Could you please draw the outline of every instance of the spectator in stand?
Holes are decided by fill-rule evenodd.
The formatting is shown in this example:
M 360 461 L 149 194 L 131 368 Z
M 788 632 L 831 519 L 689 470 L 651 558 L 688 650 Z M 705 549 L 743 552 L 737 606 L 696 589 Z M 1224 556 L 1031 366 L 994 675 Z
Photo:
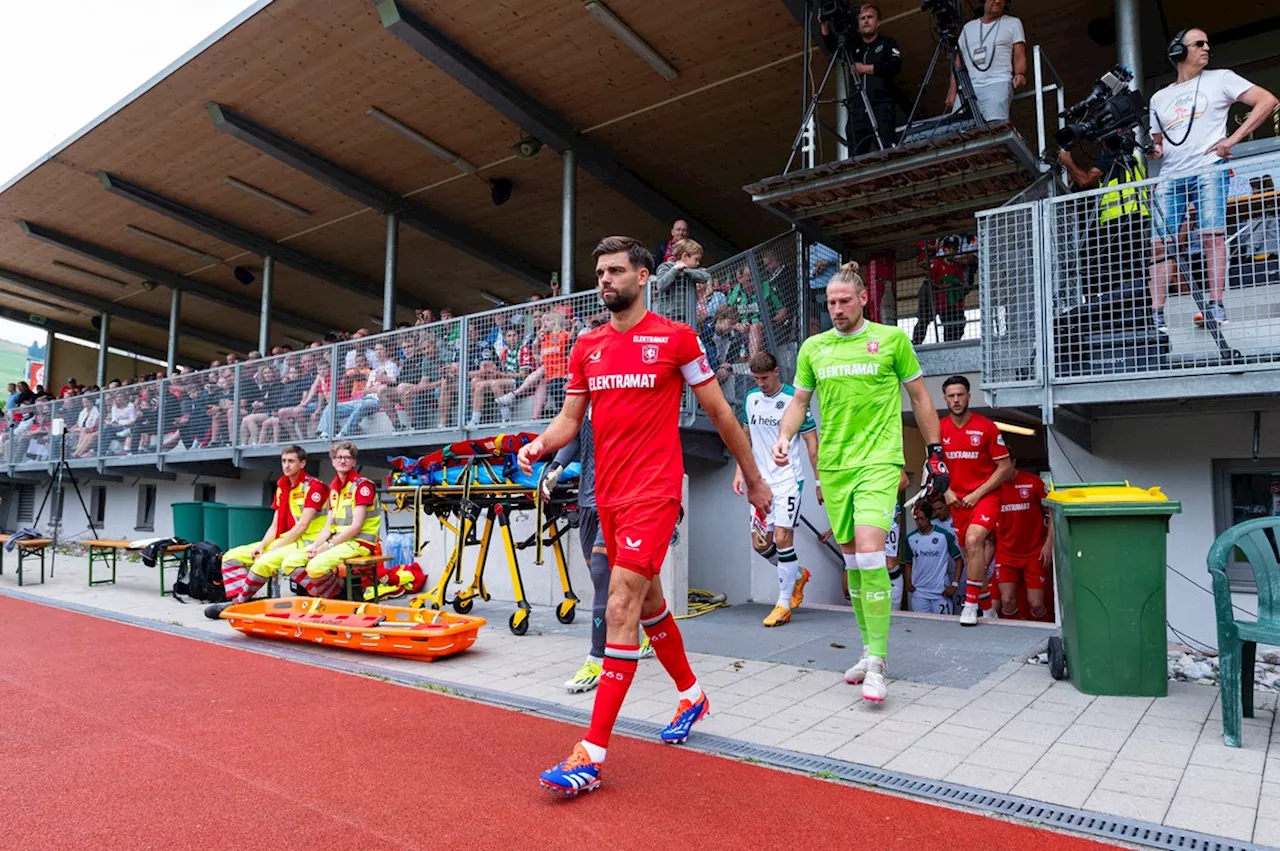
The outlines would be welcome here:
M 431 407 L 436 407 L 438 415 L 436 425 L 440 428 L 447 428 L 448 414 L 452 406 L 443 400 L 453 398 L 451 394 L 453 385 L 448 376 L 448 364 L 444 363 L 440 355 L 436 338 L 431 334 L 418 339 L 407 337 L 404 342 L 405 356 L 400 372 L 401 381 L 397 387 L 398 401 L 405 412 L 411 429 L 420 430 L 431 428 L 429 417 Z M 456 377 L 456 365 L 452 366 Z
M 328 437 L 333 425 L 334 416 L 346 418 L 338 432 L 339 437 L 350 436 L 366 417 L 380 408 L 380 401 L 376 391 L 381 387 L 381 380 L 375 377 L 373 381 L 374 386 L 371 391 L 369 387 L 372 372 L 363 352 L 355 351 L 354 365 L 338 383 L 337 405 L 332 410 L 328 408 L 322 416 L 318 434 L 322 437 Z
M 44 385 L 36 385 L 35 394 L 37 402 L 46 401 L 51 401 L 54 399 L 53 395 L 48 392 Z
M 772 288 L 769 282 L 765 281 L 757 299 L 756 282 L 749 266 L 745 264 L 738 267 L 734 284 L 727 295 L 728 303 L 737 309 L 744 322 L 748 325 L 748 338 L 749 352 L 753 354 L 764 349 L 765 345 L 760 304 L 764 304 L 775 327 L 782 325 L 788 317 L 788 312 Z
M 284 411 L 297 411 L 300 407 L 310 384 L 308 380 L 301 372 L 296 362 L 291 362 L 285 369 L 285 373 L 280 383 L 276 404 L 268 410 L 268 416 L 262 421 L 259 434 L 262 443 L 280 444 L 281 425 L 284 421 Z M 286 434 L 291 426 L 296 429 L 296 418 L 298 414 L 294 413 L 286 424 Z M 266 439 L 269 431 L 270 439 Z
M 331 386 L 331 372 L 328 360 L 322 359 L 315 363 L 315 375 L 297 406 L 279 410 L 278 415 L 281 425 L 292 434 L 293 439 L 300 442 L 314 435 L 318 421 L 327 404 Z
M 658 266 L 656 274 L 650 285 L 653 296 L 652 310 L 659 315 L 679 321 L 685 321 L 687 292 L 699 283 L 709 283 L 710 273 L 699 267 L 703 254 L 703 247 L 692 239 L 683 239 L 673 247 L 677 260 L 663 262 Z
M 123 390 L 109 395 L 110 409 L 107 421 L 107 438 L 109 444 L 118 440 L 122 442 L 122 446 L 130 445 L 134 426 L 138 418 L 137 408 L 135 404 L 133 391 Z
M 689 234 L 688 224 L 685 220 L 681 219 L 675 221 L 672 226 L 669 238 L 658 245 L 653 255 L 658 263 L 673 262 L 677 260 L 676 247 L 679 242 L 688 238 Z
M 929 267 L 928 276 L 921 286 L 918 297 L 917 320 L 912 339 L 913 345 L 918 346 L 922 344 L 935 316 L 941 316 L 943 330 L 942 337 L 945 342 L 959 341 L 963 336 L 966 320 L 964 301 L 967 293 L 965 268 L 973 262 L 973 256 L 960 254 L 960 238 L 955 235 L 949 235 L 942 240 L 942 256 L 933 258 Z
M 70 437 L 76 439 L 76 446 L 72 453 L 74 457 L 81 458 L 95 454 L 100 420 L 100 412 L 96 403 L 96 397 L 89 395 L 84 395 L 81 401 L 81 409 L 78 415 L 75 426 L 70 429 Z
M 69 377 L 64 385 L 59 389 L 58 398 L 65 398 L 80 393 L 83 389 L 77 382 L 74 377 Z
M 965 23 L 960 35 L 958 63 L 962 62 L 971 80 L 981 117 L 988 123 L 1008 121 L 1013 90 L 1026 85 L 1027 60 L 1024 28 L 1019 18 L 1004 14 L 1009 0 L 985 0 L 983 17 Z M 956 75 L 952 71 L 945 103 L 947 111 L 959 110 L 961 103 L 957 95 Z
M 16 383 L 9 383 L 7 387 L 7 392 L 8 394 L 6 399 L 5 410 L 10 412 L 17 403 L 17 400 L 20 394 Z
M 721 384 L 726 383 L 735 372 L 734 366 L 746 363 L 748 357 L 747 326 L 741 323 L 738 309 L 728 303 L 716 312 L 713 342 L 717 377 Z
M 142 453 L 153 450 L 153 443 L 157 438 L 159 397 L 162 387 L 154 384 L 141 389 L 137 409 L 137 416 L 131 434 L 137 437 L 137 452 Z M 133 451 L 133 436 L 124 438 L 123 454 L 128 455 Z
M 725 295 L 712 287 L 710 280 L 696 284 L 695 318 L 696 322 L 695 329 L 705 336 L 708 324 L 714 330 L 715 316 L 719 309 L 728 303 Z
M 472 429 L 478 428 L 485 417 L 484 411 L 486 394 L 491 395 L 499 406 L 500 420 L 505 424 L 511 420 L 511 404 L 502 404 L 498 399 L 512 392 L 516 386 L 533 372 L 533 358 L 531 350 L 522 344 L 519 327 L 514 322 L 504 331 L 503 346 L 497 353 L 502 365 L 492 375 L 472 382 L 472 406 L 467 428 Z
M 263 443 L 263 425 L 269 419 L 273 418 L 281 403 L 283 392 L 283 387 L 277 376 L 274 365 L 268 363 L 258 372 L 258 382 L 242 383 L 241 393 L 242 415 L 239 438 L 241 445 L 251 445 Z

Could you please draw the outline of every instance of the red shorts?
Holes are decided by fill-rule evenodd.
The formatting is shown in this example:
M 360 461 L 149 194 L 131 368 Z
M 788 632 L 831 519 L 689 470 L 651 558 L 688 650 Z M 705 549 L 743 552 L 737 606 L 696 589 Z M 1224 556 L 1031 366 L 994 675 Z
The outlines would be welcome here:
M 983 497 L 973 509 L 965 509 L 957 503 L 951 506 L 959 546 L 964 547 L 965 538 L 968 527 L 972 524 L 980 526 L 987 529 L 989 533 L 995 531 L 1001 508 L 1001 502 L 998 494 L 992 493 Z
M 597 509 L 610 565 L 630 570 L 650 580 L 659 574 L 677 524 L 681 506 L 678 500 L 658 499 L 609 508 L 601 506 Z
M 1025 583 L 1025 587 L 1029 590 L 1043 590 L 1047 587 L 1049 579 L 1047 570 L 1042 563 L 1038 555 L 1028 557 L 1018 558 L 1004 558 L 997 555 L 996 582 L 1002 584 L 1017 584 L 1021 578 Z

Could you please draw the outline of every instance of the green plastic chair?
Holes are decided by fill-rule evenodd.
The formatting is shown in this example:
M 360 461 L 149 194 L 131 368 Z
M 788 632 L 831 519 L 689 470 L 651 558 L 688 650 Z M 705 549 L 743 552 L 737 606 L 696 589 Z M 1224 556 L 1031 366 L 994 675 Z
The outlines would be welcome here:
M 1280 645 L 1280 569 L 1272 543 L 1273 536 L 1280 535 L 1280 516 L 1247 521 L 1231 527 L 1217 538 L 1207 555 L 1207 566 L 1212 578 L 1217 626 L 1224 744 L 1229 747 L 1241 747 L 1242 717 L 1254 717 L 1254 669 L 1257 643 Z M 1236 621 L 1226 569 L 1236 548 L 1240 550 L 1253 571 L 1257 588 L 1257 621 Z

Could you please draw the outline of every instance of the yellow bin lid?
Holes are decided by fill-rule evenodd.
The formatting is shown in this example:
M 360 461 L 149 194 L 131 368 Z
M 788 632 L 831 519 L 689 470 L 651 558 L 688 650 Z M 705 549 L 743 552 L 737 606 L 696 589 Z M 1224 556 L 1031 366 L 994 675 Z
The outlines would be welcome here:
M 1140 503 L 1169 502 L 1168 498 L 1158 486 L 1145 489 L 1131 485 L 1127 480 L 1123 482 L 1055 484 L 1047 496 L 1048 500 L 1066 505 L 1087 505 L 1105 503 Z

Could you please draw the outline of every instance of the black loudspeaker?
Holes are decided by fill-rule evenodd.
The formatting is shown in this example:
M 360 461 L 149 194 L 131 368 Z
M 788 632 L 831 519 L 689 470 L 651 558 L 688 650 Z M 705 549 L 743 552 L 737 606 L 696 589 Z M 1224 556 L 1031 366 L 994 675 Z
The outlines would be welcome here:
M 1166 55 L 1172 64 L 1176 65 L 1185 60 L 1188 55 L 1188 48 L 1183 41 L 1188 31 L 1187 27 L 1178 31 L 1168 46 Z
M 494 178 L 489 181 L 491 193 L 491 199 L 495 206 L 500 206 L 510 199 L 513 189 L 513 185 L 510 180 L 503 178 Z

